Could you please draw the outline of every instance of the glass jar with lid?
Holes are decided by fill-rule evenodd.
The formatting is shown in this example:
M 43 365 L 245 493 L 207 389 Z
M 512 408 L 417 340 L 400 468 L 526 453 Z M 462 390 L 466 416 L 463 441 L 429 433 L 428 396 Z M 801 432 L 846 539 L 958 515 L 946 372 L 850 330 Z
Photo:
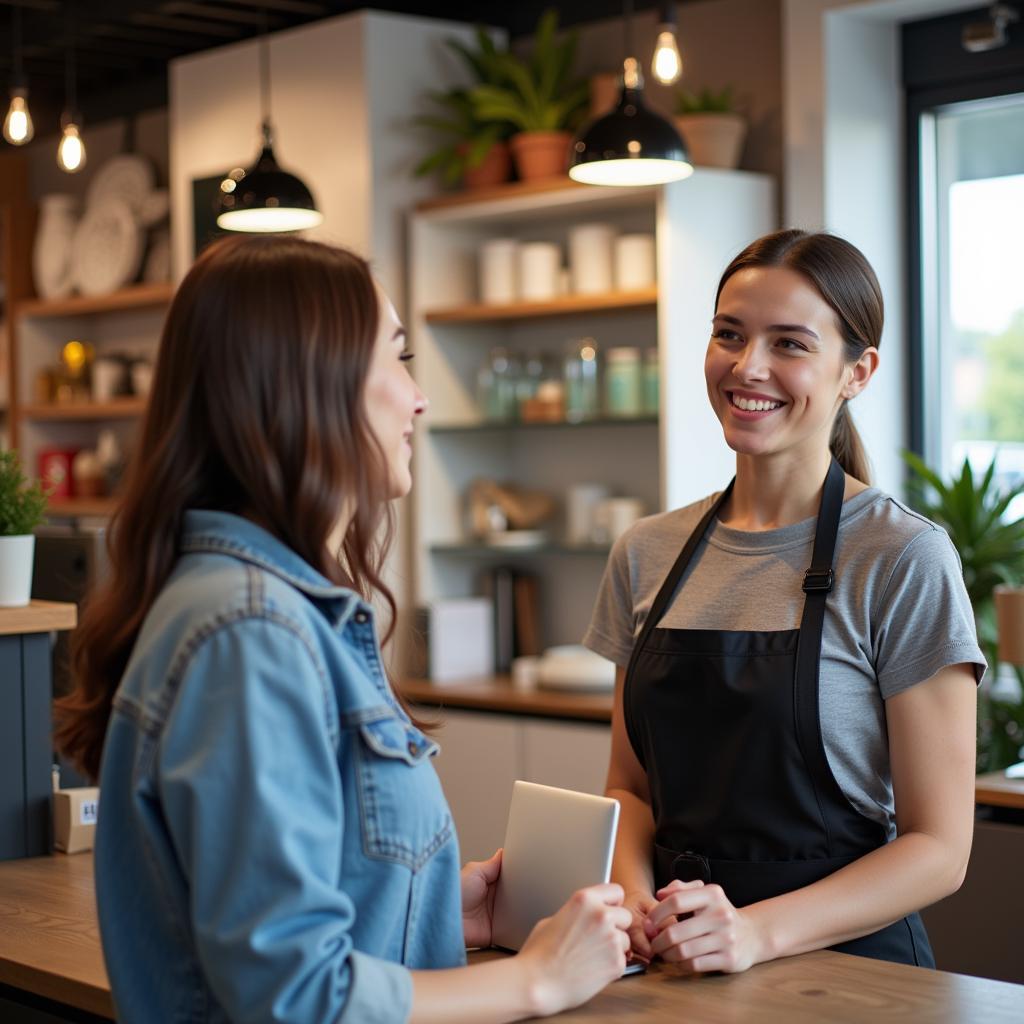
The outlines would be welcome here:
M 585 338 L 573 343 L 563 363 L 565 416 L 568 422 L 579 422 L 597 417 L 600 412 L 599 371 L 598 348 L 594 338 Z
M 485 419 L 495 421 L 508 421 L 516 418 L 517 408 L 517 390 L 519 382 L 520 366 L 517 358 L 509 354 L 506 349 L 498 347 L 491 350 L 488 360 L 479 368 L 477 379 L 477 390 L 479 407 Z
M 608 416 L 626 418 L 640 416 L 643 410 L 643 387 L 640 350 L 633 347 L 617 347 L 608 350 L 605 369 L 605 409 Z

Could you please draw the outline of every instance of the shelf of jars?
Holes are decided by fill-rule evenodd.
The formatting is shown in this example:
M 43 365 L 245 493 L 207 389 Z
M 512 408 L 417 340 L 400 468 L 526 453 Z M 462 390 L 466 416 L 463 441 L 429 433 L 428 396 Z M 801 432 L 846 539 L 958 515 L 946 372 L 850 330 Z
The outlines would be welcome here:
M 545 300 L 502 303 L 472 303 L 430 310 L 424 314 L 428 324 L 483 324 L 621 311 L 655 308 L 657 303 L 657 288 L 651 287 L 626 291 L 608 291 L 596 294 L 568 294 Z
M 26 404 L 19 407 L 19 416 L 25 420 L 79 422 L 137 418 L 145 412 L 147 400 L 143 397 L 129 396 L 100 402 L 93 401 L 62 404 L 51 402 Z

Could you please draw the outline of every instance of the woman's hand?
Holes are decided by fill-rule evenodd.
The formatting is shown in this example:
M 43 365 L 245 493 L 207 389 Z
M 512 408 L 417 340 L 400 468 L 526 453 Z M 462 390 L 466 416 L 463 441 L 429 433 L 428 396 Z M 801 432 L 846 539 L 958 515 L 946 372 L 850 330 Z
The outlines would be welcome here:
M 526 978 L 535 1015 L 546 1016 L 583 1003 L 623 973 L 630 944 L 627 931 L 632 921 L 632 914 L 622 906 L 624 893 L 620 885 L 609 883 L 593 886 L 577 891 L 556 914 L 539 922 L 531 932 L 517 959 L 526 970 Z
M 656 894 L 660 902 L 647 916 L 645 928 L 652 952 L 666 961 L 680 964 L 694 972 L 722 971 L 729 973 L 740 972 L 767 958 L 765 943 L 750 915 L 734 907 L 719 885 L 674 880 Z M 683 920 L 677 920 L 679 915 L 685 915 Z
M 490 946 L 492 941 L 492 917 L 496 883 L 500 874 L 503 850 L 499 849 L 487 861 L 466 863 L 461 872 L 462 915 L 465 947 L 470 948 L 482 948 Z
M 658 900 L 649 892 L 642 890 L 635 890 L 625 894 L 623 906 L 631 912 L 632 920 L 628 930 L 631 946 L 631 959 L 638 959 L 648 963 L 653 959 L 650 941 L 645 930 L 645 921 L 650 913 L 658 904 Z

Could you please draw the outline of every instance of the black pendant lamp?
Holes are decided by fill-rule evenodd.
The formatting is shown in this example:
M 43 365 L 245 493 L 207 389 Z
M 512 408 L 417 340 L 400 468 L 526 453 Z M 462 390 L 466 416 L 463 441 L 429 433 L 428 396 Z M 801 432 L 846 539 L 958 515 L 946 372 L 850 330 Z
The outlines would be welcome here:
M 296 231 L 314 227 L 322 223 L 324 217 L 317 209 L 312 193 L 300 178 L 282 169 L 279 165 L 273 151 L 272 130 L 269 115 L 270 72 L 269 67 L 269 43 L 265 29 L 260 44 L 260 62 L 262 133 L 262 149 L 254 165 L 248 171 L 234 171 L 222 181 L 217 202 L 217 225 L 225 230 L 252 233 L 272 233 Z
M 581 129 L 572 143 L 569 176 L 586 184 L 621 186 L 655 185 L 683 179 L 694 172 L 684 140 L 671 122 L 647 108 L 643 101 L 643 78 L 636 57 L 627 56 L 624 62 L 623 82 L 618 103 L 614 110 L 590 122 Z M 626 0 L 625 11 L 627 55 L 632 51 L 631 26 L 632 1 Z

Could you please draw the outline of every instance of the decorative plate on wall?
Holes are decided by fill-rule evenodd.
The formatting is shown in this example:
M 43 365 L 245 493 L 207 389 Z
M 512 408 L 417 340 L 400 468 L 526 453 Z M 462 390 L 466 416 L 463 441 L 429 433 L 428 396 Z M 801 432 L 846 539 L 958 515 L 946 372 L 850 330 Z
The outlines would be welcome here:
M 147 158 L 137 154 L 121 154 L 110 159 L 97 169 L 88 187 L 86 210 L 110 198 L 126 201 L 134 213 L 138 214 L 147 198 L 154 188 L 155 174 L 153 166 Z
M 70 295 L 73 289 L 72 266 L 72 250 L 77 224 L 78 199 L 73 195 L 53 194 L 40 198 L 40 216 L 32 256 L 32 270 L 36 291 L 41 298 L 48 299 L 62 298 Z
M 74 282 L 81 293 L 87 295 L 107 294 L 135 280 L 139 272 L 143 251 L 143 234 L 128 203 L 119 199 L 108 199 L 90 207 L 78 226 L 75 236 L 72 262 Z

